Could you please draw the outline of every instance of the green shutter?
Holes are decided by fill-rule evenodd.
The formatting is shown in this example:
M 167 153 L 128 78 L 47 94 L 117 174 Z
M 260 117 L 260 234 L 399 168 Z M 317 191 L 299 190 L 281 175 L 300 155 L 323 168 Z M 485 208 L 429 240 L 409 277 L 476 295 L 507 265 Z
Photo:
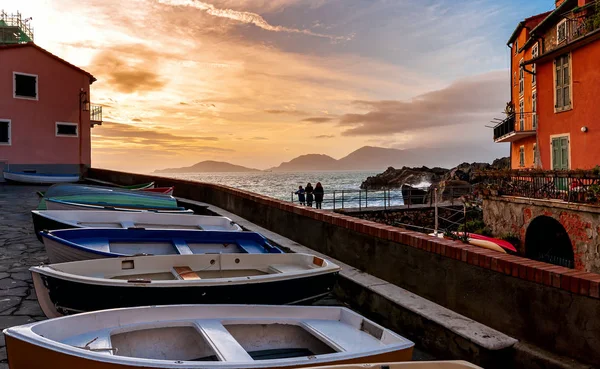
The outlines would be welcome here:
M 559 146 L 560 142 L 558 138 L 553 138 L 552 141 L 552 154 L 553 152 L 552 159 L 552 168 L 555 170 L 559 169 L 559 151 L 560 153 Z

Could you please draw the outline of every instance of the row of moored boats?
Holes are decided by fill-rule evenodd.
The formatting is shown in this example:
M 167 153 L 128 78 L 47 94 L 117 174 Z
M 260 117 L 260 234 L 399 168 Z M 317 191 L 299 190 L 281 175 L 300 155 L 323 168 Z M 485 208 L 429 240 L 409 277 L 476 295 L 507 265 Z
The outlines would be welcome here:
M 339 368 L 355 368 L 357 364 L 385 362 L 389 364 L 369 364 L 373 368 L 476 368 L 472 364 L 461 362 L 410 362 L 414 343 L 344 307 L 305 306 L 331 293 L 340 269 L 333 263 L 316 255 L 285 253 L 258 233 L 246 231 L 227 217 L 198 215 L 179 206 L 172 194 L 173 188 L 155 188 L 152 183 L 129 188 L 119 188 L 72 184 L 56 184 L 43 193 L 37 210 L 32 211 L 35 233 L 44 244 L 51 264 L 30 268 L 38 301 L 45 315 L 52 319 L 6 329 L 5 333 L 10 369 L 19 369 L 40 367 L 65 369 L 86 368 L 288 368 L 311 366 L 347 365 Z

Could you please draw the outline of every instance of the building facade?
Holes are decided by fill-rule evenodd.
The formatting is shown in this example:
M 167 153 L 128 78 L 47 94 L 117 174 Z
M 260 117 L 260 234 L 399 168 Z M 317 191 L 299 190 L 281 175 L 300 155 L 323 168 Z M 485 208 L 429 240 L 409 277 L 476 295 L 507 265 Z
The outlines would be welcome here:
M 91 125 L 101 123 L 101 118 L 96 117 L 90 112 L 94 110 L 89 103 L 90 85 L 96 80 L 91 74 L 46 51 L 32 42 L 0 45 L 0 170 L 27 171 L 42 173 L 79 173 L 82 168 L 91 164 Z
M 507 118 L 494 129 L 494 142 L 511 142 L 511 165 L 513 169 L 525 169 L 536 168 L 562 170 L 573 169 L 588 169 L 600 164 L 600 145 L 595 144 L 600 138 L 600 105 L 597 101 L 600 91 L 600 0 L 560 0 L 555 2 L 555 10 L 529 18 L 519 24 L 508 43 L 511 48 L 511 100 Z

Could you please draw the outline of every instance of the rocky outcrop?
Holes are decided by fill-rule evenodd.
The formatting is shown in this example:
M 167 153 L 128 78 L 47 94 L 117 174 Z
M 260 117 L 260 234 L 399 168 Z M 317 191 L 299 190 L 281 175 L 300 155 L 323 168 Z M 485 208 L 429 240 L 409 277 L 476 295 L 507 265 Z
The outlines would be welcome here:
M 389 167 L 387 170 L 380 174 L 368 177 L 360 186 L 361 189 L 377 190 L 402 187 L 403 185 L 414 188 L 421 187 L 428 187 L 434 183 L 438 183 L 449 170 L 442 168 L 427 168 L 429 167 L 414 168 L 404 167 L 400 169 Z

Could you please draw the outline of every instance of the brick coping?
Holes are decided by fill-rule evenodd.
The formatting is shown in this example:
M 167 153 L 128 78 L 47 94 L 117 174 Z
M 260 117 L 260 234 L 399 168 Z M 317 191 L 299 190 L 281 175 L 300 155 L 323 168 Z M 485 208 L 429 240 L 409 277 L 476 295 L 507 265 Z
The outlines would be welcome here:
M 303 216 L 378 238 L 399 243 L 477 266 L 520 279 L 564 290 L 576 294 L 600 299 L 600 274 L 575 270 L 513 255 L 504 254 L 451 240 L 432 237 L 424 234 L 332 212 L 332 211 L 311 208 L 276 199 L 244 190 L 217 184 L 150 175 L 139 174 L 92 168 L 91 173 L 95 171 L 122 175 L 143 177 L 147 180 L 154 180 L 159 185 L 175 185 L 175 193 L 177 193 L 177 183 L 217 189 L 238 197 L 255 201 L 260 204 Z

